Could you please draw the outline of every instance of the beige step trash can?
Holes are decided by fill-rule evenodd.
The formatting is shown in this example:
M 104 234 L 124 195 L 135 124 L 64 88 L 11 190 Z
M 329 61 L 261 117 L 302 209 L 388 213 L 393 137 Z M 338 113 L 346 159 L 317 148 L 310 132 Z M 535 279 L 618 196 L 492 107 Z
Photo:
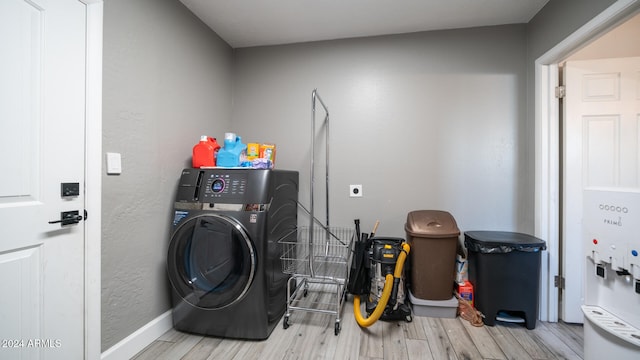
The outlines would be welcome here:
M 433 210 L 419 210 L 410 212 L 407 217 L 405 228 L 408 243 L 412 247 L 409 254 L 410 262 L 409 280 L 411 295 L 416 298 L 426 300 L 451 300 L 454 295 L 455 263 L 460 231 L 455 220 L 451 214 L 445 211 Z

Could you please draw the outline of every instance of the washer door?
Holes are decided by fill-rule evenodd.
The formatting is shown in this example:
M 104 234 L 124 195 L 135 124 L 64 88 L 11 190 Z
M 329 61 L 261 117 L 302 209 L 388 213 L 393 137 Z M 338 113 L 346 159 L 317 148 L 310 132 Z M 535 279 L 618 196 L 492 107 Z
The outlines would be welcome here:
M 188 220 L 181 225 L 173 235 L 169 246 L 168 257 L 168 273 L 171 284 L 177 293 L 186 301 L 199 308 L 212 309 L 221 308 L 232 304 L 245 296 L 253 280 L 256 270 L 256 253 L 253 245 L 243 227 L 235 220 L 226 216 L 209 214 L 195 217 Z

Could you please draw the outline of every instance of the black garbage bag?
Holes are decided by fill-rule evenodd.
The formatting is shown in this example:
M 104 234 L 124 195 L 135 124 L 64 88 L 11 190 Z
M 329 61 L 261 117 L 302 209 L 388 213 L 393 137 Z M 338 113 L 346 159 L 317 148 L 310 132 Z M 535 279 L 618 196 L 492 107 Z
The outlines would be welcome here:
M 347 289 L 350 294 L 363 296 L 370 293 L 371 280 L 370 275 L 370 269 L 369 250 L 371 242 L 365 238 L 354 243 L 354 252 L 350 266 L 349 279 Z

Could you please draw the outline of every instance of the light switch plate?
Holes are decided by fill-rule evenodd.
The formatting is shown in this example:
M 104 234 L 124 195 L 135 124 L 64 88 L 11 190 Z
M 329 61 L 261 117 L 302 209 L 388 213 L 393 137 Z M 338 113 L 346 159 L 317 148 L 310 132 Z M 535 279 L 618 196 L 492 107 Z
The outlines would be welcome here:
M 106 153 L 107 165 L 107 174 L 110 175 L 117 175 L 121 174 L 122 170 L 121 159 L 121 154 L 119 153 L 108 153 L 110 152 Z

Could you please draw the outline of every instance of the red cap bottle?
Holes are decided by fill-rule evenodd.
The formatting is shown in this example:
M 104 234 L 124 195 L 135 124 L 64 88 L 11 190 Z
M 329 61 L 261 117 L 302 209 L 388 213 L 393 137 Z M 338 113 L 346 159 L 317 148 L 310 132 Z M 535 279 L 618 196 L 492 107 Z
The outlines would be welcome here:
M 192 158 L 192 168 L 209 167 L 213 167 L 216 165 L 215 158 L 217 151 L 220 147 L 217 143 L 216 139 L 203 135 L 200 140 L 200 142 L 193 147 Z

